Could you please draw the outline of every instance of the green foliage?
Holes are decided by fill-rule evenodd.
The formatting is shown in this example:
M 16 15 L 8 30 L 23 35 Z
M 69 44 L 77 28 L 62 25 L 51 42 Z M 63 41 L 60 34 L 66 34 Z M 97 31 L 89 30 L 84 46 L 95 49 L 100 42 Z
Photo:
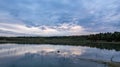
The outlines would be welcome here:
M 88 36 L 88 40 L 95 41 L 101 41 L 114 42 L 120 42 L 120 32 L 116 32 L 112 33 L 108 32 L 106 33 L 94 34 Z

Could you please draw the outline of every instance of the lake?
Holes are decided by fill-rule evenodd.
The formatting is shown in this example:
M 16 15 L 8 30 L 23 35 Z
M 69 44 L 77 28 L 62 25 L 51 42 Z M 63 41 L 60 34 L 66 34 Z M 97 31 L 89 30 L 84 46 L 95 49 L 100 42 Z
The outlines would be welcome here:
M 112 62 L 119 63 L 120 61 L 120 51 L 111 50 L 95 48 L 88 47 L 76 46 L 60 45 L 43 44 L 12 44 L 0 44 L 0 67 L 110 67 L 104 62 Z M 118 67 L 120 67 L 119 65 Z

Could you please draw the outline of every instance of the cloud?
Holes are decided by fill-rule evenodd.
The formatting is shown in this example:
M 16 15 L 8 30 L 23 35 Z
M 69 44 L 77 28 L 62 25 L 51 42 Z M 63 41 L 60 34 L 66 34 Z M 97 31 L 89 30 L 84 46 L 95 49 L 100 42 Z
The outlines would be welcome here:
M 64 36 L 75 35 L 79 35 L 88 34 L 82 26 L 74 24 L 70 23 L 72 24 L 65 24 L 67 23 L 60 24 L 56 26 L 48 26 L 42 25 L 44 26 L 40 26 L 34 27 L 36 26 L 31 27 L 25 26 L 27 25 L 17 24 L 12 25 L 14 24 L 12 24 L 0 23 L 0 31 L 1 29 L 0 34 L 3 36 Z M 13 33 L 15 34 L 12 34 Z
M 107 32 L 120 31 L 120 1 L 118 0 L 80 0 L 59 0 L 61 1 L 55 0 L 11 0 L 13 1 L 7 0 L 0 0 L 0 23 L 11 24 L 10 26 L 8 24 L 5 29 L 5 26 L 3 31 L 6 31 L 6 28 L 13 32 L 17 33 L 25 33 L 14 29 L 8 28 L 9 27 L 13 27 L 18 29 L 19 30 L 22 29 L 26 31 L 30 31 L 30 32 L 24 32 L 28 34 L 28 33 L 32 34 L 31 33 L 30 29 L 35 30 L 31 32 L 33 32 L 37 33 L 35 35 L 39 33 L 41 35 L 42 35 L 40 31 L 42 31 L 47 32 L 47 31 L 51 32 L 56 32 L 56 34 L 54 33 L 54 35 L 68 35 L 66 34 L 70 35 L 70 34 L 74 35 L 70 31 L 74 32 L 74 34 L 82 34 L 80 29 L 80 32 L 76 30 L 77 28 L 82 29 L 86 31 L 81 31 L 84 33 L 88 34 L 89 31 L 89 33 L 100 32 Z M 68 29 L 61 30 L 60 26 L 61 27 L 65 26 L 65 24 Z M 53 35 L 53 33 L 51 34 L 46 34 L 47 36 L 49 35 Z M 45 30 L 41 30 L 41 28 L 45 28 Z M 74 23 L 71 25 L 69 24 Z M 63 31 L 62 32 L 62 33 L 59 32 Z M 17 27 L 15 26 L 19 26 Z M 20 27 L 19 29 L 18 28 L 19 27 Z M 69 34 L 67 33 L 71 33 Z M 108 2 L 105 2 L 106 1 Z

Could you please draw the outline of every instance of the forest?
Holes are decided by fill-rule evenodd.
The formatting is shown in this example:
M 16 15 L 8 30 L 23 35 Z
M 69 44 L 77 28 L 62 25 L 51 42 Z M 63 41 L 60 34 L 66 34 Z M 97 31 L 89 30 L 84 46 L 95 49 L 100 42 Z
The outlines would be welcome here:
M 106 33 L 92 34 L 88 35 L 74 36 L 57 36 L 47 37 L 33 36 L 29 36 L 15 37 L 8 37 L 0 36 L 0 42 L 5 41 L 28 41 L 33 40 L 35 41 L 42 40 L 40 41 L 44 40 L 42 41 L 46 40 L 51 40 L 56 39 L 60 40 L 58 39 L 69 40 L 78 41 L 82 41 L 86 40 L 87 42 L 87 40 L 95 42 L 98 41 L 112 42 L 120 42 L 120 32 L 115 32 L 113 33 L 109 32 L 108 32 Z
M 112 33 L 108 32 L 106 33 L 102 33 L 96 34 L 88 35 L 88 40 L 98 41 L 102 41 L 113 42 L 120 42 L 120 32 L 116 32 Z

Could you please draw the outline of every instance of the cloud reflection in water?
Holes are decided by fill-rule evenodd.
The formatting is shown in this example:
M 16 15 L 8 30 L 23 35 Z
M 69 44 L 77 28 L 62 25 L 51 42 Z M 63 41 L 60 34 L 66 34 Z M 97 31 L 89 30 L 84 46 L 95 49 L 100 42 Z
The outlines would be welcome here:
M 3 66 L 4 67 L 10 67 L 9 65 L 13 64 L 13 67 L 15 64 L 15 67 L 34 67 L 31 65 L 38 65 L 35 67 L 39 67 L 41 65 L 45 67 L 49 67 L 50 66 L 45 66 L 46 64 L 51 65 L 53 65 L 53 67 L 60 67 L 55 65 L 60 65 L 64 64 L 68 66 L 70 64 L 74 64 L 70 66 L 79 65 L 74 67 L 78 67 L 80 66 L 78 62 L 82 62 L 82 64 L 87 62 L 88 62 L 88 67 L 89 67 L 90 63 L 91 64 L 94 66 L 95 63 L 87 61 L 79 60 L 79 58 L 90 59 L 98 60 L 109 61 L 111 60 L 111 57 L 116 56 L 113 59 L 113 61 L 118 62 L 120 62 L 120 52 L 118 52 L 114 50 L 103 50 L 95 48 L 86 47 L 76 46 L 71 46 L 55 45 L 51 45 L 47 44 L 41 45 L 24 45 L 20 44 L 22 45 L 12 44 L 1 44 L 0 47 L 0 65 L 3 65 Z M 6 62 L 8 66 L 5 66 L 4 65 L 6 65 Z M 25 65 L 23 66 L 22 66 L 20 65 Z M 101 64 L 100 66 L 102 67 Z M 24 66 L 26 65 L 28 66 Z M 65 67 L 64 65 L 63 67 Z M 65 60 L 66 59 L 68 60 Z M 63 63 L 64 62 L 66 63 Z

